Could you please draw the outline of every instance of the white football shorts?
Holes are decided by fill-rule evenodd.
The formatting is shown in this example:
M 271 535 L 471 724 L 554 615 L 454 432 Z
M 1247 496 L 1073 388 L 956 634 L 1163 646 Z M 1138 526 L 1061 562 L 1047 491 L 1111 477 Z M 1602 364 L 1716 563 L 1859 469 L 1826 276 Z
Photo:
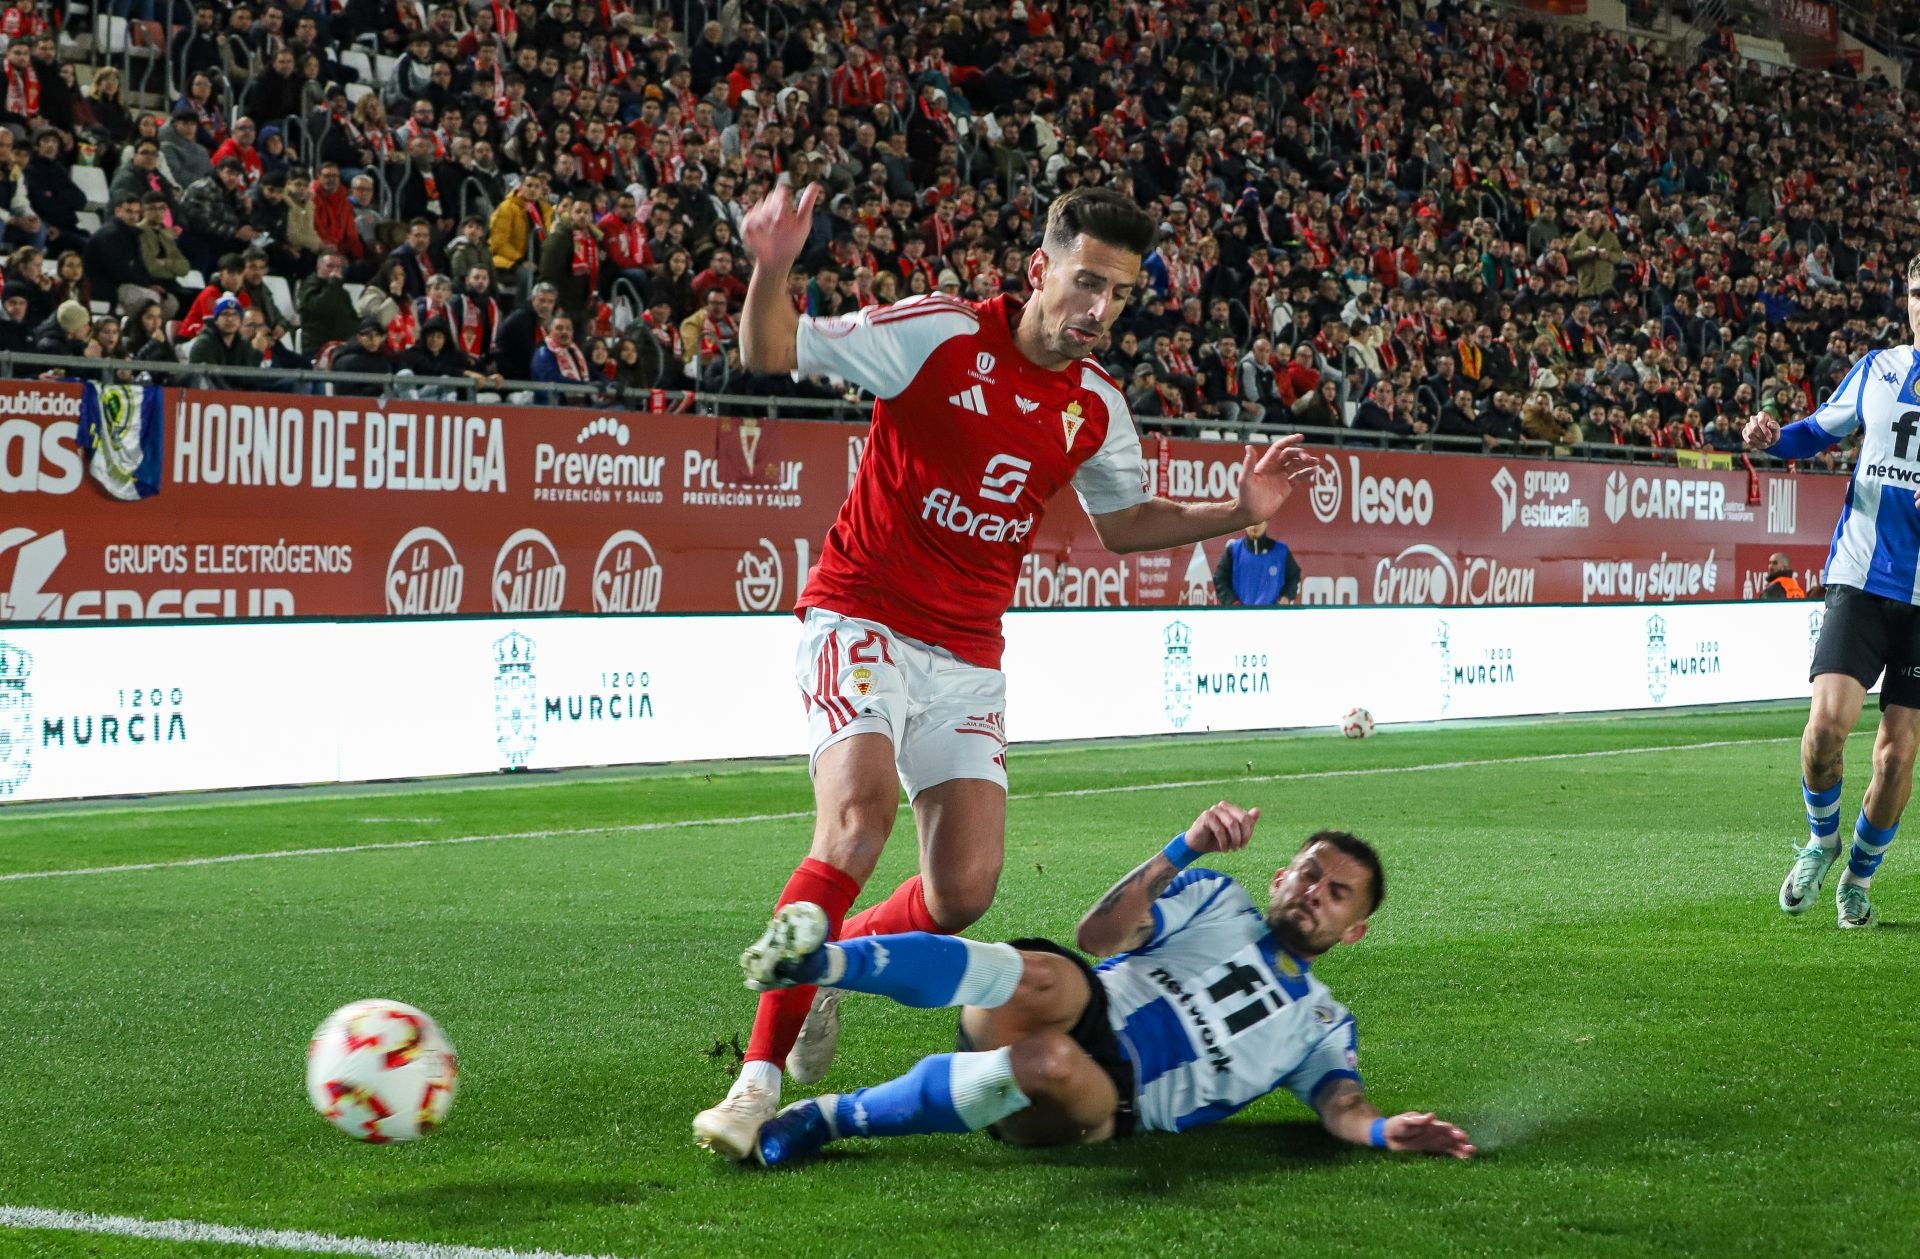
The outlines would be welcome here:
M 893 744 L 897 771 L 910 800 L 926 789 L 954 779 L 987 780 L 1006 788 L 1005 677 L 1003 672 L 971 664 L 942 649 L 894 633 L 881 624 L 812 607 L 806 611 L 796 661 L 796 678 L 807 713 L 811 773 L 822 751 L 857 733 L 885 734 Z

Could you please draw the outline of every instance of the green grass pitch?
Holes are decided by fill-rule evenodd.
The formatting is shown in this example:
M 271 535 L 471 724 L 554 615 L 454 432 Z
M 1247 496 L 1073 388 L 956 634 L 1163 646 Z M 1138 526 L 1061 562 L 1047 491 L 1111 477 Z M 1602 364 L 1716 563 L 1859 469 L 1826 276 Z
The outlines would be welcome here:
M 1913 1254 L 1920 1217 L 1915 1011 L 1920 990 L 1920 857 L 1897 843 L 1877 887 L 1880 930 L 1837 932 L 1829 892 L 1804 920 L 1782 917 L 1774 894 L 1803 821 L 1795 787 L 1800 708 L 1387 732 L 1381 737 L 1195 738 L 1014 751 L 1008 861 L 997 904 L 973 936 L 1070 935 L 1078 915 L 1113 881 L 1222 795 L 1264 808 L 1253 848 L 1216 864 L 1259 886 L 1308 829 L 1338 824 L 1377 842 L 1388 864 L 1391 895 L 1363 944 L 1328 956 L 1319 971 L 1358 1017 L 1362 1074 L 1383 1109 L 1432 1109 L 1465 1125 L 1485 1153 L 1466 1165 L 1339 1148 L 1284 1094 L 1208 1131 L 1057 1152 L 1011 1152 L 982 1137 L 850 1142 L 822 1163 L 769 1176 L 722 1165 L 690 1144 L 689 1117 L 723 1093 L 753 1008 L 733 966 L 810 834 L 805 768 L 789 763 L 0 812 L 0 874 L 512 833 L 519 837 L 0 882 L 0 1204 L 391 1240 L 621 1255 L 1240 1255 L 1438 1255 Z M 367 1148 L 340 1137 L 308 1109 L 300 1081 L 305 1040 L 332 1007 L 368 995 L 415 1002 L 442 1022 L 463 1056 L 462 1089 L 448 1129 L 412 1147 Z M 953 1017 L 854 997 L 831 1087 L 874 1083 L 951 1044 Z M 0 1255 L 231 1256 L 246 1248 L 0 1228 Z M 884 895 L 914 862 L 906 813 L 871 890 Z M 1852 742 L 1844 819 L 1850 824 L 1867 772 L 1867 739 Z

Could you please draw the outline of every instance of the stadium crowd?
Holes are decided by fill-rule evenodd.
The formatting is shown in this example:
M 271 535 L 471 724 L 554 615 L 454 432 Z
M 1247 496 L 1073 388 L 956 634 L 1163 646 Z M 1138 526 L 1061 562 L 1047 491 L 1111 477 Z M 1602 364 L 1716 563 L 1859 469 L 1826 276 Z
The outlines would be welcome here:
M 1444 0 L 1232 6 L 1224 3 L 732 2 L 695 32 L 616 0 L 346 1 L 179 0 L 168 55 L 185 90 L 166 112 L 134 108 L 108 60 L 84 76 L 41 0 L 15 0 L 4 16 L 6 95 L 0 125 L 0 199 L 7 211 L 0 349 L 203 364 L 210 382 L 234 365 L 597 384 L 641 405 L 682 405 L 689 392 L 768 393 L 810 388 L 743 372 L 736 323 L 749 263 L 736 249 L 741 216 L 777 178 L 828 185 L 791 297 L 821 316 L 937 291 L 977 298 L 1024 290 L 1025 262 L 1051 195 L 1090 182 L 1128 190 L 1164 222 L 1136 299 L 1099 352 L 1143 423 L 1183 415 L 1230 425 L 1356 427 L 1395 441 L 1437 432 L 1469 443 L 1738 450 L 1738 421 L 1757 409 L 1803 415 L 1866 349 L 1904 338 L 1905 261 L 1920 248 L 1912 201 L 1920 176 L 1906 149 L 1916 98 L 1850 74 L 1766 73 L 1708 45 L 1689 63 L 1622 36 Z M 96 227 L 75 171 L 88 165 L 108 187 Z M 140 18 L 170 0 L 118 0 Z

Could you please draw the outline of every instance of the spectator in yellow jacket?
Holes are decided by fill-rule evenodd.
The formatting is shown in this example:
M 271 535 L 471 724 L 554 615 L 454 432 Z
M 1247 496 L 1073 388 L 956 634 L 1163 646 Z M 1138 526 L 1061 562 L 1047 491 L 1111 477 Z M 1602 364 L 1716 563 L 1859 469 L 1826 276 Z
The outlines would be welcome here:
M 490 218 L 489 243 L 493 265 L 498 271 L 509 272 L 537 258 L 539 246 L 553 226 L 553 209 L 546 197 L 546 176 L 536 172 L 528 175 L 503 199 Z

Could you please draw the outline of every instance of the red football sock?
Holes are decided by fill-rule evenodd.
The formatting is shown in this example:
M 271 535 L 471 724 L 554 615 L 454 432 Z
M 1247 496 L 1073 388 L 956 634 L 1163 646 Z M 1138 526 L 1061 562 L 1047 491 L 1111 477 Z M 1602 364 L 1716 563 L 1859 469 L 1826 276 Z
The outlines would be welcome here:
M 840 937 L 849 939 L 869 935 L 883 935 L 917 931 L 941 934 L 951 934 L 934 919 L 927 907 L 921 877 L 917 874 L 904 882 L 885 900 L 867 908 L 846 921 Z
M 816 991 L 813 986 L 802 986 L 761 993 L 745 1059 L 749 1061 L 769 1061 L 784 1069 L 786 1058 L 797 1038 Z M 851 875 L 825 862 L 809 858 L 802 861 L 784 888 L 775 908 L 803 900 L 818 904 L 828 915 L 830 940 L 840 936 L 845 915 L 860 892 L 860 884 Z

